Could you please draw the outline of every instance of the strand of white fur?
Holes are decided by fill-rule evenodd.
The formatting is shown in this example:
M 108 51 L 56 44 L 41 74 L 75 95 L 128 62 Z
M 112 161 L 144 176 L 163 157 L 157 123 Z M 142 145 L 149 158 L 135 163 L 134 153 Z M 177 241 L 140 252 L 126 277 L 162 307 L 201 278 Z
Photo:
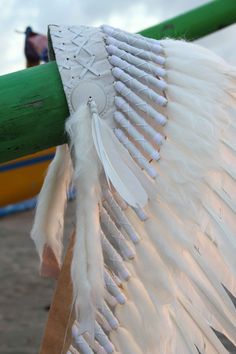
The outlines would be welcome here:
M 80 326 L 79 333 L 83 333 L 87 331 L 94 337 L 94 329 L 96 309 L 102 306 L 104 293 L 103 258 L 101 245 L 99 215 L 100 191 L 99 175 L 101 170 L 101 166 L 94 147 L 92 136 L 90 111 L 88 105 L 82 105 L 69 119 L 66 124 L 66 129 L 70 137 L 71 147 L 74 156 L 75 172 L 74 180 L 77 192 L 76 205 L 76 234 L 71 273 L 74 293 L 74 299 L 76 314 L 79 319 Z
M 47 245 L 51 248 L 60 266 L 63 246 L 62 240 L 63 236 L 64 216 L 64 212 L 67 199 L 67 194 L 72 176 L 72 166 L 69 152 L 67 144 L 57 147 L 55 156 L 48 169 L 47 174 L 38 198 L 37 207 L 33 227 L 31 233 L 31 237 L 34 241 L 41 260 L 42 262 L 42 257 L 44 246 Z

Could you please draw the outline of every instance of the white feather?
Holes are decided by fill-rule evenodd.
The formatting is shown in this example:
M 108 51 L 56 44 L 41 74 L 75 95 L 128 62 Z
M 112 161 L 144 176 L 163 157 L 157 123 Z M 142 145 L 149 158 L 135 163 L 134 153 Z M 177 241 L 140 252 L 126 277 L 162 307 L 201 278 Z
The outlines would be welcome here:
M 100 118 L 98 114 L 93 114 L 92 125 L 92 131 L 94 143 L 99 157 L 102 164 L 108 180 L 110 180 L 115 188 L 128 204 L 137 207 L 143 207 L 147 202 L 148 196 L 143 186 L 133 172 L 130 165 L 126 163 L 128 152 L 121 144 L 114 134 L 111 128 Z M 134 164 L 133 159 L 129 160 L 133 166 Z

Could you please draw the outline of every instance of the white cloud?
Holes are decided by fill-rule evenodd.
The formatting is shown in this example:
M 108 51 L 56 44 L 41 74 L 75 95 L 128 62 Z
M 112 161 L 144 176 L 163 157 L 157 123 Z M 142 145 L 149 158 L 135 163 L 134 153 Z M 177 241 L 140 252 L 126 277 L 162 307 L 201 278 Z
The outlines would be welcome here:
M 134 32 L 156 24 L 159 22 L 207 2 L 207 0 L 180 0 L 176 1 L 170 0 L 121 0 L 117 1 L 103 0 L 83 0 L 0 0 L 1 11 L 0 16 L 1 49 L 0 66 L 0 74 L 19 70 L 25 68 L 25 62 L 23 50 L 24 44 L 24 36 L 16 33 L 14 29 L 25 30 L 26 26 L 31 25 L 35 31 L 46 33 L 48 24 L 52 23 L 61 24 L 82 24 L 99 26 L 101 24 L 105 23 Z

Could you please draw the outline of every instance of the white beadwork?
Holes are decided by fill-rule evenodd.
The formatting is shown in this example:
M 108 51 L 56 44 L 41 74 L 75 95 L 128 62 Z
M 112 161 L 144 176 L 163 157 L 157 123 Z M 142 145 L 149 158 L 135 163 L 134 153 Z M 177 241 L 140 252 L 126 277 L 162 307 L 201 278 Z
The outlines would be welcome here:
M 159 41 L 153 42 L 149 42 L 146 38 L 136 35 L 131 34 L 127 32 L 118 30 L 111 27 L 107 25 L 103 25 L 102 28 L 105 33 L 119 40 L 129 44 L 132 46 L 140 48 L 151 52 L 158 53 L 158 54 L 162 52 L 162 48 L 158 42 Z
M 113 197 L 114 197 L 117 203 L 118 203 L 122 210 L 126 210 L 128 207 L 127 203 L 123 200 L 123 199 L 118 193 L 114 191 L 113 193 Z
M 151 166 L 149 162 L 142 154 L 137 148 L 128 138 L 121 129 L 115 129 L 115 133 L 117 137 L 121 142 L 127 149 L 137 162 L 141 168 L 145 169 L 149 176 L 153 178 L 156 178 L 157 174 L 157 172 L 155 168 Z
M 95 354 L 107 354 L 107 352 L 100 344 L 96 339 L 92 338 L 90 334 L 87 331 L 83 336 L 84 338 L 90 346 Z M 95 325 L 96 327 L 96 324 Z
M 132 225 L 129 221 L 125 214 L 120 207 L 116 201 L 113 197 L 111 193 L 107 190 L 104 194 L 104 196 L 109 206 L 114 214 L 116 218 L 116 220 L 115 218 L 117 224 L 124 229 L 134 243 L 138 243 L 139 241 L 139 237 L 137 233 Z
M 132 208 L 141 221 L 146 221 L 148 219 L 148 215 L 147 214 L 144 210 L 145 209 L 139 208 Z
M 146 120 L 139 115 L 125 100 L 125 99 L 119 96 L 118 96 L 116 97 L 115 98 L 115 103 L 118 109 L 125 113 L 129 119 L 133 122 L 141 129 L 151 137 L 154 142 L 160 145 L 163 141 L 163 136 L 158 132 L 150 125 L 148 124 Z
M 102 245 L 105 263 L 111 268 L 114 273 L 118 275 L 122 280 L 128 280 L 131 275 L 127 268 L 126 267 L 124 262 L 119 254 L 109 241 L 108 241 L 103 232 L 102 233 Z
M 118 48 L 113 45 L 108 45 L 106 48 L 109 54 L 111 55 L 115 55 L 142 70 L 146 71 L 146 72 L 151 74 L 155 77 L 165 77 L 166 73 L 165 69 L 164 69 L 137 57 Z
M 118 302 L 114 296 L 109 293 L 107 289 L 105 289 L 105 293 L 104 298 L 109 307 L 114 308 L 118 303 Z
M 114 77 L 121 81 L 131 89 L 133 90 L 139 95 L 145 96 L 148 99 L 161 106 L 165 106 L 167 103 L 167 99 L 162 96 L 158 94 L 151 89 L 147 86 L 143 84 L 142 83 L 123 71 L 123 70 L 117 67 L 116 67 L 112 69 L 112 73 Z
M 98 311 L 97 314 L 96 319 L 97 323 L 101 324 L 100 325 L 106 333 L 110 333 L 112 330 L 111 326 L 109 325 L 107 321 L 102 314 Z
M 103 305 L 99 310 L 101 313 L 105 318 L 111 327 L 113 329 L 117 329 L 119 325 L 119 322 L 107 305 L 104 301 L 104 303 Z M 96 331 L 96 326 L 95 329 Z
M 157 55 L 151 52 L 132 46 L 124 42 L 118 40 L 112 37 L 108 36 L 106 39 L 106 43 L 109 45 L 113 45 L 120 49 L 130 53 L 142 59 L 154 62 L 155 63 L 160 65 L 164 65 L 165 63 L 165 59 L 163 56 Z
M 134 258 L 135 254 L 134 250 L 131 247 L 121 232 L 116 226 L 112 219 L 110 217 L 106 210 L 102 207 L 100 213 L 101 222 L 103 230 L 106 230 L 105 234 L 112 244 L 117 249 L 121 252 L 123 258 L 126 259 L 130 259 Z
M 79 335 L 79 332 L 77 326 L 74 324 L 72 327 L 72 335 L 74 339 L 74 341 L 77 347 L 81 353 L 82 354 L 93 354 L 93 351 L 89 344 L 87 342 L 82 335 Z
M 128 119 L 126 119 L 122 112 L 115 112 L 114 114 L 114 118 L 117 123 L 128 132 L 128 133 L 140 146 L 150 157 L 151 159 L 158 160 L 160 157 L 159 152 L 156 150 L 154 148 L 136 128 L 132 125 Z
M 167 89 L 167 85 L 165 81 L 153 76 L 145 71 L 140 69 L 126 61 L 122 59 L 115 55 L 112 55 L 108 57 L 109 62 L 115 67 L 118 67 L 127 72 L 132 76 L 144 82 L 149 85 L 151 85 L 160 91 L 165 91 L 163 90 Z
M 166 117 L 162 114 L 158 112 L 150 105 L 131 90 L 122 82 L 118 81 L 114 83 L 114 86 L 117 92 L 120 94 L 136 107 L 138 109 L 149 115 L 151 117 L 159 124 L 161 125 L 165 125 L 167 121 Z
M 116 284 L 112 277 L 106 269 L 104 276 L 105 276 L 105 283 L 108 290 L 116 299 L 120 304 L 124 304 L 126 302 L 126 298 L 124 294 L 122 293 L 120 289 Z
M 114 352 L 114 347 L 110 340 L 109 339 L 102 329 L 100 325 L 96 322 L 95 327 L 95 337 L 97 340 L 102 346 L 105 349 L 106 353 L 110 354 Z

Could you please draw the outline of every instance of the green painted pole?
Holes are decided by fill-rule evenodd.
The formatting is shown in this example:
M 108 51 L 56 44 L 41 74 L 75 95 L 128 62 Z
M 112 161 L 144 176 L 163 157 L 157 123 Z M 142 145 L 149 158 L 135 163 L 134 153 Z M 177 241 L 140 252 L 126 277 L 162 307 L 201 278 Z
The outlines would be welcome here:
M 51 147 L 61 144 L 66 141 L 66 137 L 64 133 L 64 123 L 65 119 L 69 114 L 58 70 L 55 61 L 47 64 L 6 75 L 0 77 L 0 162 L 4 162 L 13 159 Z
M 148 37 L 158 39 L 168 37 L 178 39 L 183 38 L 186 40 L 194 40 L 200 38 L 216 31 L 232 24 L 236 22 L 236 0 L 214 0 L 204 5 L 166 21 L 162 22 L 162 23 L 139 32 L 141 34 Z
M 3 162 L 61 144 L 66 141 L 66 137 L 64 133 L 64 121 L 69 114 L 58 70 L 55 61 L 54 62 L 0 77 L 0 162 Z M 145 36 L 158 39 L 163 37 L 182 38 L 190 40 L 196 39 L 236 22 L 236 0 L 215 0 L 203 6 L 155 26 L 139 32 Z

